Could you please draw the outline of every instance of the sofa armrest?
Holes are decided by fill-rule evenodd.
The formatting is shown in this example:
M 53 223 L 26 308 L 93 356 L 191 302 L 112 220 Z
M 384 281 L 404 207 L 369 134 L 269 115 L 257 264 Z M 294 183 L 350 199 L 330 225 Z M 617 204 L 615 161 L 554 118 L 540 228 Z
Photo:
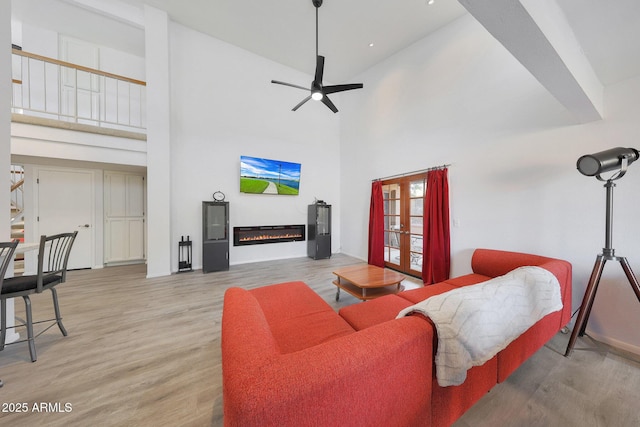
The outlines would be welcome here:
M 224 336 L 222 346 L 224 403 L 224 422 L 226 426 L 269 426 L 346 425 L 429 426 L 431 422 L 431 390 L 432 384 L 433 330 L 430 324 L 417 317 L 408 317 L 383 323 L 297 352 L 285 354 L 265 354 L 257 351 L 234 359 L 229 351 L 233 348 L 242 348 L 243 344 L 236 335 Z M 254 327 L 245 321 L 244 327 L 250 330 Z M 230 319 L 223 318 L 223 324 Z

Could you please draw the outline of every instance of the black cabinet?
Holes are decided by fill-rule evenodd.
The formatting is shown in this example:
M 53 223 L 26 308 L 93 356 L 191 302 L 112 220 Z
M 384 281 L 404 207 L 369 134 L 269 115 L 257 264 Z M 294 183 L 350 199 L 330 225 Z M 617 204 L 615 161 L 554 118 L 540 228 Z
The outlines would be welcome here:
M 202 203 L 203 211 L 203 236 L 202 267 L 203 273 L 227 270 L 229 269 L 229 202 L 209 202 L 205 201 Z
M 316 203 L 308 206 L 307 252 L 309 257 L 315 259 L 319 259 L 330 258 L 331 254 L 331 206 L 324 203 Z

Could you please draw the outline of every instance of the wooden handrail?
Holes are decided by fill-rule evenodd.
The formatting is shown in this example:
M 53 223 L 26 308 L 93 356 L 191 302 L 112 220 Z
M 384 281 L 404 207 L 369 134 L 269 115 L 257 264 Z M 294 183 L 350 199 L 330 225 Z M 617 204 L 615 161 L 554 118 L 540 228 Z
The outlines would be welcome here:
M 24 184 L 24 178 L 19 181 L 13 184 L 12 183 L 11 189 L 10 191 L 12 192 Z
M 139 85 L 146 86 L 146 82 L 98 70 L 63 61 L 58 60 L 16 49 L 12 49 L 12 53 L 21 56 L 34 59 L 75 69 L 82 71 L 91 73 Z

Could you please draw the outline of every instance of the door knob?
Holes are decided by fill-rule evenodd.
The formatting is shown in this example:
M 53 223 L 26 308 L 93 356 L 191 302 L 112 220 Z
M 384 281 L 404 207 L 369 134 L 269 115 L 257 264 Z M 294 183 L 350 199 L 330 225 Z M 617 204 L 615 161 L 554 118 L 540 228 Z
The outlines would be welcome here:
M 90 226 L 89 224 L 85 224 L 83 225 L 79 225 L 79 228 L 89 228 Z

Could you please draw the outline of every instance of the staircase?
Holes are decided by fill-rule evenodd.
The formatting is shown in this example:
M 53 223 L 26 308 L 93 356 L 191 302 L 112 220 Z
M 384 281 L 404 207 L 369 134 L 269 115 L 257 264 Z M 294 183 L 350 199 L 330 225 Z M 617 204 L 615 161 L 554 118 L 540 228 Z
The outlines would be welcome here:
M 24 170 L 22 166 L 12 165 L 11 168 L 11 239 L 18 239 L 20 242 L 24 242 L 24 217 L 23 213 L 24 205 L 23 200 Z M 24 259 L 23 254 L 16 254 L 14 265 L 14 274 L 18 274 L 24 272 Z

